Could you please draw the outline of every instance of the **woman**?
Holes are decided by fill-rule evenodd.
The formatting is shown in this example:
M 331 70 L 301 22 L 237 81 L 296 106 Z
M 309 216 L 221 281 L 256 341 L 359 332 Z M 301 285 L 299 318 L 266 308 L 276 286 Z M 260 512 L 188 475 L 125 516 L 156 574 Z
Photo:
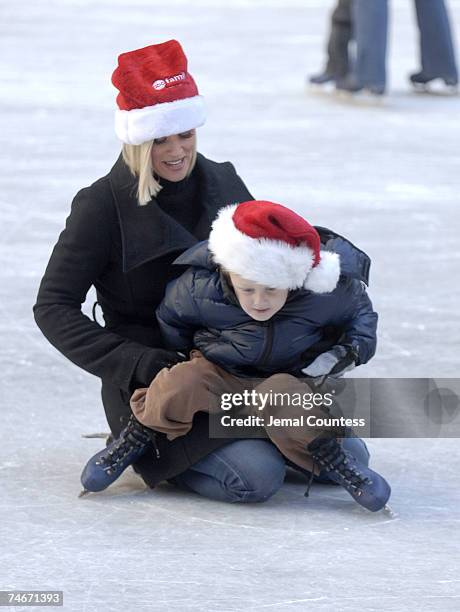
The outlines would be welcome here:
M 203 101 L 187 68 L 187 60 L 177 40 L 121 54 L 111 80 L 118 90 L 115 129 L 123 144 L 122 154 L 108 174 L 77 194 L 65 227 L 53 251 L 40 287 L 34 311 L 36 322 L 49 341 L 72 362 L 102 379 L 102 398 L 107 419 L 113 435 L 117 437 L 127 424 L 130 416 L 129 399 L 135 389 L 148 386 L 162 368 L 182 360 L 183 356 L 164 350 L 155 314 L 168 282 L 184 270 L 171 263 L 189 247 L 208 236 L 212 222 L 221 207 L 253 198 L 231 164 L 212 162 L 196 152 L 196 130 L 205 120 Z M 165 479 L 211 498 L 224 501 L 264 501 L 282 486 L 286 469 L 284 459 L 274 445 L 263 439 L 246 440 L 208 439 L 208 415 L 198 412 L 189 434 L 170 442 L 162 435 L 157 436 L 159 454 L 149 449 L 134 467 L 150 487 Z M 81 306 L 93 284 L 106 322 L 104 329 L 82 313 Z
M 136 388 L 145 387 L 164 366 L 180 361 L 183 357 L 163 349 L 155 314 L 169 280 L 184 271 L 171 263 L 186 249 L 208 236 L 211 224 L 221 206 L 253 198 L 231 164 L 212 162 L 196 152 L 196 129 L 206 121 L 203 100 L 187 67 L 187 60 L 179 43 L 173 40 L 120 55 L 112 80 L 117 90 L 116 131 L 123 144 L 122 154 L 108 174 L 77 194 L 65 227 L 53 251 L 40 287 L 34 313 L 36 322 L 49 341 L 72 362 L 102 379 L 102 400 L 111 432 L 117 437 L 130 417 L 129 398 Z M 191 433 L 172 443 L 159 436 L 160 459 L 151 451 L 138 462 L 136 469 L 149 486 L 185 472 L 176 483 L 213 498 L 231 501 L 259 501 L 272 495 L 282 484 L 286 465 L 277 449 L 266 440 L 240 440 L 229 445 L 230 440 L 209 439 L 207 415 L 199 414 Z M 106 322 L 104 329 L 82 313 L 81 306 L 93 284 Z

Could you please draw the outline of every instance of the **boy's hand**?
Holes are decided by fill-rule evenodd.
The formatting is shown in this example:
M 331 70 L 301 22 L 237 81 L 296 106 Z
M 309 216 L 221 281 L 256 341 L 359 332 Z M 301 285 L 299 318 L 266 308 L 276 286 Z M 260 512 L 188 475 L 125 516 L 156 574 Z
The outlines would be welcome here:
M 339 345 L 335 345 L 331 350 L 321 354 L 309 365 L 301 370 L 304 375 L 314 378 L 330 376 L 335 378 L 342 376 L 346 372 L 352 370 L 356 365 L 357 355 L 353 348 Z

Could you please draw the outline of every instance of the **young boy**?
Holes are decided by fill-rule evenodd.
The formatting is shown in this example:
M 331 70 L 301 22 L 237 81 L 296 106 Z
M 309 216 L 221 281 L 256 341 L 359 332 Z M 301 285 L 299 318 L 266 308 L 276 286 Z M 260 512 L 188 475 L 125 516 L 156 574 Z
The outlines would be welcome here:
M 269 202 L 251 201 L 222 209 L 213 224 L 209 240 L 193 246 L 174 262 L 189 267 L 185 273 L 169 285 L 157 313 L 166 347 L 190 354 L 190 360 L 162 370 L 147 389 L 139 389 L 132 395 L 131 406 L 134 416 L 119 438 L 89 461 L 81 477 L 85 490 L 102 490 L 114 481 L 127 466 L 135 462 L 154 439 L 151 429 L 164 433 L 171 439 L 189 432 L 197 411 L 220 412 L 223 393 L 234 394 L 250 388 L 259 396 L 285 392 L 304 394 L 311 389 L 308 380 L 340 375 L 355 366 L 367 362 L 375 353 L 377 316 L 363 286 L 370 266 L 368 257 L 340 236 L 319 228 L 329 250 L 322 250 L 319 232 L 300 216 L 283 206 Z M 326 470 L 330 479 L 341 485 L 363 506 L 373 511 L 382 509 L 390 496 L 390 487 L 383 478 L 346 451 L 338 440 L 345 432 L 332 428 L 293 427 L 287 426 L 265 427 L 267 435 L 290 461 L 314 475 L 319 465 Z M 287 415 L 274 400 L 264 406 L 266 418 Z M 247 409 L 247 415 L 260 414 L 260 405 Z M 313 409 L 312 414 L 326 416 L 322 409 Z

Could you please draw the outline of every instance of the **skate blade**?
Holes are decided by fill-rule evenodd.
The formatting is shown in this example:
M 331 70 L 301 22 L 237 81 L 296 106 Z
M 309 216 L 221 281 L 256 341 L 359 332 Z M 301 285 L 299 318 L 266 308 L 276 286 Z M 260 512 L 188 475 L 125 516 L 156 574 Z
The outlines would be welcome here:
M 379 108 L 387 106 L 387 96 L 370 93 L 369 91 L 364 89 L 357 92 L 352 92 L 336 89 L 335 92 L 335 97 L 340 103 L 363 108 Z
M 459 90 L 458 85 L 452 85 L 444 83 L 441 79 L 436 79 L 425 84 L 412 84 L 413 88 L 416 93 L 430 96 L 439 96 L 454 97 L 459 95 Z
M 323 85 L 309 84 L 306 85 L 306 94 L 317 97 L 330 98 L 335 96 L 336 89 L 334 84 L 330 84 L 328 83 Z
M 85 434 L 81 434 L 81 437 L 84 438 L 98 438 L 107 439 L 110 435 L 109 433 L 97 432 L 98 433 Z
M 91 491 L 84 489 L 79 493 L 78 498 L 81 498 L 86 496 L 91 493 Z
M 387 503 L 382 510 L 382 514 L 383 513 L 390 518 L 397 518 L 398 516 L 398 514 L 392 510 L 392 509 Z
M 335 91 L 336 89 L 335 85 L 335 81 L 329 81 L 321 84 L 315 83 L 306 82 L 306 87 L 307 89 L 316 93 L 330 93 Z

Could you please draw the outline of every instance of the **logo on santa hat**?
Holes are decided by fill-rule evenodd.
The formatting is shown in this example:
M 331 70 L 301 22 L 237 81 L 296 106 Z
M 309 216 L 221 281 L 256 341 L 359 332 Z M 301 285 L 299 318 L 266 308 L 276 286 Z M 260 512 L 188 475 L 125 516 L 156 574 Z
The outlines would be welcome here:
M 152 85 L 154 89 L 158 90 L 175 85 L 186 79 L 186 75 L 184 71 L 178 74 L 170 77 L 166 77 L 165 79 L 159 79 L 155 81 Z

